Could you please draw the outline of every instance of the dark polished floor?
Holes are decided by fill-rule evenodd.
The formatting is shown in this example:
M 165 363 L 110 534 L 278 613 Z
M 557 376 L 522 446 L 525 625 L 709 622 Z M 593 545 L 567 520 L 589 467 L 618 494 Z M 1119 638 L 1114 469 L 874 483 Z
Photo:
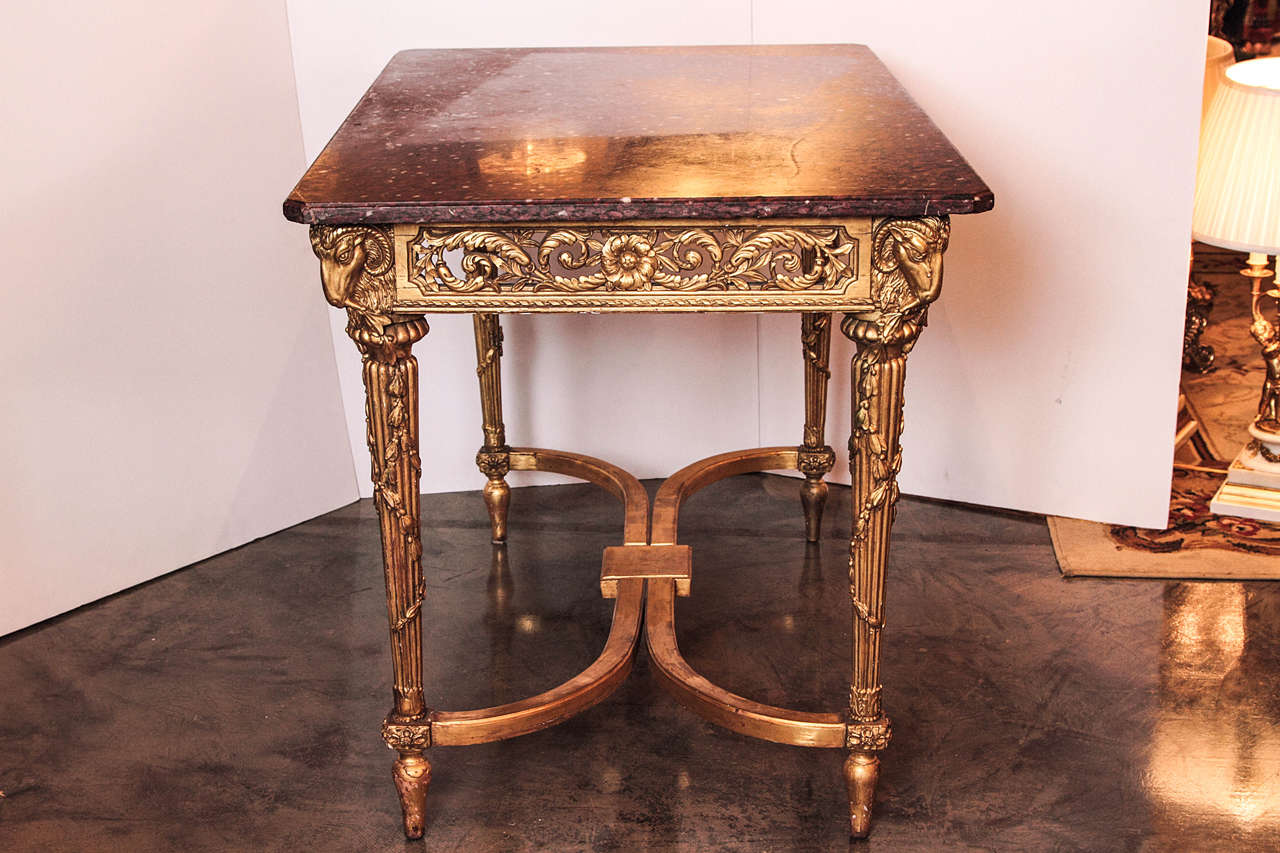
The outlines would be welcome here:
M 1042 519 L 904 498 L 895 532 L 883 672 L 897 736 L 886 753 L 871 841 L 849 845 L 838 751 L 808 750 L 749 740 L 702 723 L 655 689 L 643 652 L 628 683 L 608 701 L 560 727 L 504 743 L 434 750 L 427 847 L 403 841 L 379 723 L 389 704 L 389 665 L 377 533 L 370 502 L 362 502 L 0 641 L 0 851 L 389 850 L 1269 850 L 1280 848 L 1280 585 L 1260 583 L 1196 583 L 1059 578 Z M 537 692 L 584 668 L 603 644 L 609 611 L 596 585 L 602 547 L 620 541 L 620 510 L 591 486 L 517 490 L 507 563 L 495 563 L 478 494 L 425 496 L 427 695 L 438 707 L 482 706 Z M 723 482 L 700 493 L 681 514 L 682 538 L 694 547 L 694 597 L 680 601 L 677 622 L 686 656 L 709 678 L 752 699 L 834 711 L 844 703 L 850 631 L 845 563 L 849 491 L 833 487 L 826 537 L 817 549 L 805 550 L 794 480 L 754 475 Z

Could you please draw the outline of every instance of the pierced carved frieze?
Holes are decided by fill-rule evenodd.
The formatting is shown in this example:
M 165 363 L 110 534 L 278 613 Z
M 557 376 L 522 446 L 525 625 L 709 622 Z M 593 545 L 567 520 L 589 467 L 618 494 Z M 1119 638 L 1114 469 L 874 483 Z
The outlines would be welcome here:
M 837 224 L 789 224 L 706 227 L 659 223 L 618 226 L 584 225 L 552 225 L 521 228 L 398 226 L 395 237 L 404 268 L 397 283 L 399 304 L 417 310 L 507 309 L 545 311 L 580 309 L 601 310 L 800 307 L 802 299 L 817 299 L 845 309 L 869 307 L 863 247 L 870 235 L 869 219 Z
M 857 243 L 841 226 L 822 228 L 696 228 L 674 229 L 634 228 L 613 229 L 581 228 L 550 230 L 513 229 L 507 232 L 421 228 L 409 247 L 409 281 L 426 293 L 491 291 L 580 293 L 585 291 L 838 290 L 856 273 Z M 445 259 L 445 252 L 461 249 L 460 278 Z

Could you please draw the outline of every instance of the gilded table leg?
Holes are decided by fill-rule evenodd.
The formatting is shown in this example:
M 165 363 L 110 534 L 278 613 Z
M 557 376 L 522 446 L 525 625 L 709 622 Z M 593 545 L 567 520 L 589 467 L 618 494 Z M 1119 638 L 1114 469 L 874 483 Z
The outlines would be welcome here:
M 845 331 L 852 334 L 858 349 L 852 365 L 853 433 L 850 442 L 853 519 L 850 555 L 850 579 L 853 610 L 853 675 L 851 683 L 849 735 L 846 743 L 852 750 L 844 770 L 850 798 L 851 833 L 859 838 L 868 834 L 879 764 L 877 752 L 887 746 L 890 728 L 881 706 L 880 642 L 884 610 L 885 568 L 897 494 L 896 475 L 902 462 L 899 441 L 902 424 L 902 392 L 905 369 L 906 345 L 887 345 L 868 339 L 868 323 L 845 321 Z
M 879 754 L 889 743 L 892 728 L 881 702 L 880 647 L 884 618 L 885 574 L 898 492 L 897 475 L 901 466 L 900 438 L 903 424 L 903 391 L 907 356 L 925 325 L 928 305 L 940 294 L 943 254 L 950 231 L 946 218 L 880 219 L 873 232 L 873 292 L 879 308 L 865 314 L 845 315 L 840 330 L 857 345 L 852 364 L 852 434 L 849 443 L 853 518 L 849 563 L 853 621 L 853 667 L 845 746 L 851 751 L 843 769 L 850 799 L 850 831 L 857 838 L 869 834 L 879 766 Z
M 429 326 L 420 318 L 370 325 L 353 312 L 348 330 L 363 353 L 363 375 L 366 391 L 366 410 L 375 504 L 379 515 L 390 629 L 394 686 L 394 706 L 383 727 L 384 740 L 399 754 L 392 773 L 401 802 L 406 837 L 421 838 L 425 823 L 425 803 L 431 768 L 423 753 L 430 744 L 430 725 L 422 688 L 422 636 L 420 611 L 424 594 L 419 531 L 420 459 L 418 441 L 418 375 L 416 359 L 410 354 L 412 344 L 426 335 Z
M 504 478 L 510 468 L 510 449 L 506 443 L 502 412 L 500 360 L 502 355 L 502 332 L 498 315 L 476 313 L 473 317 L 477 357 L 477 374 L 479 378 L 484 436 L 484 444 L 476 456 L 477 465 L 488 478 L 483 490 L 483 496 L 490 519 L 492 543 L 505 542 L 510 489 Z
M 817 542 L 820 536 L 821 521 L 828 491 L 824 476 L 833 467 L 835 459 L 833 450 L 825 444 L 825 421 L 828 381 L 830 377 L 829 362 L 831 314 L 825 313 L 803 313 L 802 318 L 802 350 L 804 358 L 805 390 L 805 421 L 803 443 L 798 449 L 799 469 L 806 479 L 801 488 L 801 500 L 805 518 L 806 539 L 810 542 Z

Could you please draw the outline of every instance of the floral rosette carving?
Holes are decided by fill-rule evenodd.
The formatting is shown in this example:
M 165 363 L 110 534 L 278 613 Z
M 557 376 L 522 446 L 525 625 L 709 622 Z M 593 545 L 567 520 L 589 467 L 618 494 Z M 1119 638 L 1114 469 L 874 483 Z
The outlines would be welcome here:
M 409 245 L 409 281 L 423 293 L 536 292 L 581 293 L 597 291 L 843 291 L 856 276 L 858 242 L 841 226 L 809 228 L 563 229 L 516 229 L 500 232 L 475 229 L 444 229 L 423 227 Z M 448 255 L 461 253 L 456 273 Z
M 634 235 L 612 236 L 602 246 L 600 252 L 601 270 L 610 289 L 625 290 L 640 290 L 650 285 L 657 270 L 657 255 L 653 248 L 644 238 Z
M 880 721 L 869 723 L 848 723 L 846 730 L 846 748 L 871 751 L 880 751 L 887 748 L 892 736 L 892 728 L 890 723 L 886 718 Z
M 427 749 L 431 746 L 430 725 L 426 722 L 403 722 L 388 720 L 383 722 L 382 731 L 382 737 L 389 748 L 400 751 Z
M 829 447 L 824 446 L 815 448 L 809 447 L 800 447 L 797 454 L 798 460 L 797 471 L 813 478 L 823 476 L 833 468 L 835 463 L 835 452 Z

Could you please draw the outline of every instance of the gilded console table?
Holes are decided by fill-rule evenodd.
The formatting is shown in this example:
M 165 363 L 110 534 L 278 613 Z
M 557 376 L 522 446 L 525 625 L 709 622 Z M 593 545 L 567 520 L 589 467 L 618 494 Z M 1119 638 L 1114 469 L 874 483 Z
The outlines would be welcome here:
M 392 653 L 394 707 L 383 724 L 409 838 L 423 834 L 431 746 L 472 744 L 512 737 L 551 726 L 602 700 L 627 677 L 642 630 L 657 674 L 676 698 L 712 722 L 747 735 L 788 744 L 845 749 L 852 835 L 867 834 L 880 759 L 892 732 L 881 703 L 880 655 L 886 561 L 896 498 L 905 362 L 940 291 L 950 214 L 982 212 L 994 203 L 988 188 L 868 49 L 860 46 L 408 51 L 394 57 L 284 203 L 288 219 L 309 224 L 327 301 L 349 312 L 348 332 L 362 353 L 375 501 L 380 520 Z M 623 501 L 623 541 L 603 553 L 601 593 L 615 600 L 612 630 L 597 661 L 557 689 L 511 704 L 463 712 L 433 709 L 423 694 L 421 608 L 424 592 L 419 510 L 418 364 L 410 349 L 429 332 L 425 313 L 473 313 L 484 438 L 477 456 L 495 543 L 505 539 L 509 470 L 554 471 L 598 484 Z M 798 314 L 807 395 L 800 444 L 725 453 L 690 465 L 665 481 L 652 505 L 635 477 L 608 463 L 578 454 L 508 446 L 501 411 L 502 312 L 784 311 Z M 816 541 L 834 455 L 824 436 L 830 334 L 834 314 L 853 343 L 852 525 L 849 564 L 853 640 L 849 706 L 838 713 L 806 713 L 764 705 L 720 689 L 693 670 L 677 649 L 673 597 L 690 593 L 690 548 L 677 542 L 680 504 L 694 491 L 725 476 L 754 471 L 797 469 L 807 537 Z

